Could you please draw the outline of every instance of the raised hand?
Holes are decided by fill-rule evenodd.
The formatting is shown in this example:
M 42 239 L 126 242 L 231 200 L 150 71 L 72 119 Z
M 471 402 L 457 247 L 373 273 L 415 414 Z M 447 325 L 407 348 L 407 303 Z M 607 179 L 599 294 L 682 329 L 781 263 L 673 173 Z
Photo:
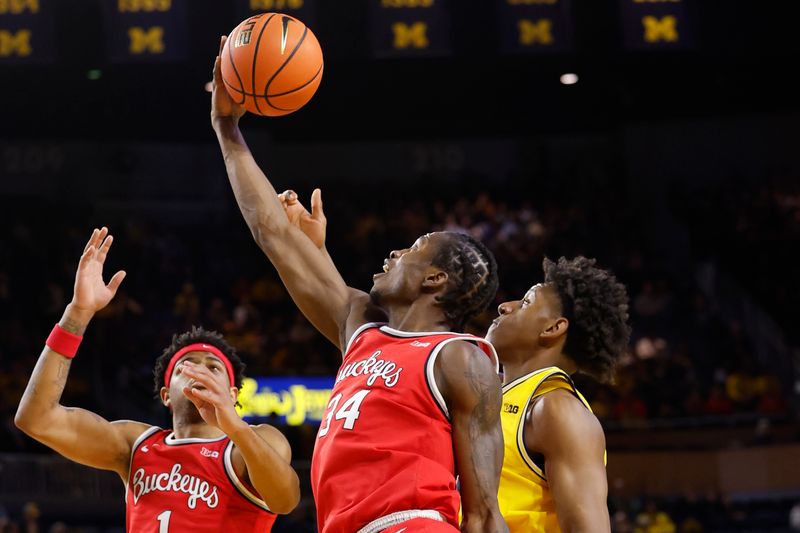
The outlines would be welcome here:
M 190 385 L 183 387 L 183 392 L 186 396 L 197 408 L 205 423 L 218 428 L 228 435 L 247 425 L 239 416 L 235 409 L 235 399 L 226 377 L 223 385 L 207 367 L 187 361 L 182 361 L 182 374 L 193 380 Z
M 311 199 L 311 212 L 309 213 L 299 200 L 296 193 L 292 190 L 285 191 L 278 196 L 291 223 L 296 226 L 319 248 L 323 248 L 325 243 L 327 220 L 324 213 L 321 195 L 321 190 L 317 188 L 313 191 Z
M 80 259 L 76 274 L 73 299 L 71 304 L 74 309 L 88 313 L 94 313 L 105 307 L 115 295 L 126 274 L 125 271 L 117 271 L 107 285 L 103 279 L 103 266 L 114 239 L 106 227 L 94 230 Z
M 246 111 L 244 107 L 234 102 L 228 93 L 224 86 L 221 70 L 221 56 L 225 50 L 226 36 L 221 36 L 219 54 L 216 58 L 213 70 L 212 93 L 212 101 L 211 118 L 212 122 L 217 119 L 224 118 L 229 118 L 237 122 L 240 117 L 244 115 Z

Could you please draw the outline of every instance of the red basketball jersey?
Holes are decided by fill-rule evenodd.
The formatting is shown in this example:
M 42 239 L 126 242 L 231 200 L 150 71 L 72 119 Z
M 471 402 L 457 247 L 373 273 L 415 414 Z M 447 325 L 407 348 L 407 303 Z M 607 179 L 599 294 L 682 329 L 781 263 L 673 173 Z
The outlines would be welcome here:
M 143 433 L 134 444 L 130 470 L 126 491 L 126 531 L 139 533 L 208 532 L 218 533 L 222 531 L 251 532 L 269 532 L 276 518 L 261 499 L 236 476 L 231 461 L 233 444 L 227 436 L 211 439 L 186 438 L 178 439 L 168 430 L 152 427 Z
M 391 525 L 399 520 L 438 513 L 440 518 L 457 527 L 460 499 L 456 486 L 452 433 L 445 402 L 434 381 L 434 363 L 440 351 L 447 343 L 458 340 L 474 341 L 497 364 L 494 348 L 483 339 L 469 335 L 445 332 L 421 333 L 400 331 L 378 324 L 366 324 L 356 331 L 349 343 L 318 433 L 311 469 L 311 481 L 317 507 L 319 531 L 323 533 L 355 532 L 370 524 L 367 530 L 379 530 L 378 524 Z

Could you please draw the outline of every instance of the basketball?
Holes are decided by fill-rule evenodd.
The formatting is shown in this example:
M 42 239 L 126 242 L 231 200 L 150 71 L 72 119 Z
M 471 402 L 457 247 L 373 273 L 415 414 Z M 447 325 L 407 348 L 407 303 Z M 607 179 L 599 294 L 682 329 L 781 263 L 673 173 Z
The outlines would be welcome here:
M 244 20 L 230 33 L 221 54 L 221 71 L 225 86 L 232 99 L 252 113 L 265 116 L 279 116 L 294 112 L 309 102 L 319 86 L 323 71 L 323 55 L 318 41 L 312 31 L 296 18 L 280 13 L 263 13 Z

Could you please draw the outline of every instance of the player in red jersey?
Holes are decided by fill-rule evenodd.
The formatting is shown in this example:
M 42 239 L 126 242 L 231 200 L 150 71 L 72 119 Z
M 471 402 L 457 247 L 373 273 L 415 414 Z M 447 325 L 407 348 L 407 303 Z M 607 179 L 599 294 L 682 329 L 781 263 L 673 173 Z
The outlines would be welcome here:
M 384 272 L 375 275 L 370 294 L 348 287 L 330 260 L 287 217 L 273 187 L 256 164 L 237 126 L 245 108 L 235 105 L 223 87 L 218 56 L 214 69 L 211 121 L 218 138 L 236 200 L 256 241 L 276 268 L 296 304 L 315 327 L 343 351 L 343 362 L 315 445 L 311 476 L 321 533 L 457 531 L 459 501 L 463 507 L 462 530 L 472 532 L 507 531 L 496 500 L 503 450 L 500 423 L 500 383 L 493 349 L 480 339 L 449 331 L 460 331 L 467 320 L 490 305 L 497 288 L 496 263 L 484 245 L 466 236 L 447 232 L 423 235 L 409 248 L 392 252 L 384 264 Z M 460 495 L 456 488 L 456 472 L 460 480 Z
M 249 531 L 270 531 L 277 513 L 289 513 L 299 502 L 299 479 L 290 464 L 291 450 L 283 434 L 269 425 L 250 426 L 237 415 L 234 406 L 245 366 L 230 345 L 218 334 L 197 328 L 173 338 L 173 342 L 158 359 L 155 371 L 156 385 L 162 402 L 172 413 L 172 429 L 163 429 L 128 420 L 110 422 L 84 409 L 64 407 L 59 403 L 73 357 L 91 317 L 110 302 L 126 273 L 118 271 L 106 286 L 102 274 L 103 264 L 113 241 L 106 228 L 94 230 L 77 268 L 73 299 L 51 334 L 28 383 L 15 418 L 16 425 L 26 433 L 69 459 L 89 466 L 116 472 L 126 486 L 126 530 L 138 533 Z

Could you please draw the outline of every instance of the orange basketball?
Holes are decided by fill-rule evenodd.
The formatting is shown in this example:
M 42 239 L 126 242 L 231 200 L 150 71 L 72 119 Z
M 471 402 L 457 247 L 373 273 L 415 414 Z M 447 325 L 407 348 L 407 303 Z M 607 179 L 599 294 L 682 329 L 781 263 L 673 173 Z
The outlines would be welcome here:
M 315 35 L 300 20 L 281 13 L 264 13 L 250 17 L 239 24 L 229 35 L 221 55 L 221 71 L 225 86 L 232 99 L 252 113 L 269 116 L 285 115 L 299 109 L 311 99 L 320 84 L 323 70 L 323 55 Z

